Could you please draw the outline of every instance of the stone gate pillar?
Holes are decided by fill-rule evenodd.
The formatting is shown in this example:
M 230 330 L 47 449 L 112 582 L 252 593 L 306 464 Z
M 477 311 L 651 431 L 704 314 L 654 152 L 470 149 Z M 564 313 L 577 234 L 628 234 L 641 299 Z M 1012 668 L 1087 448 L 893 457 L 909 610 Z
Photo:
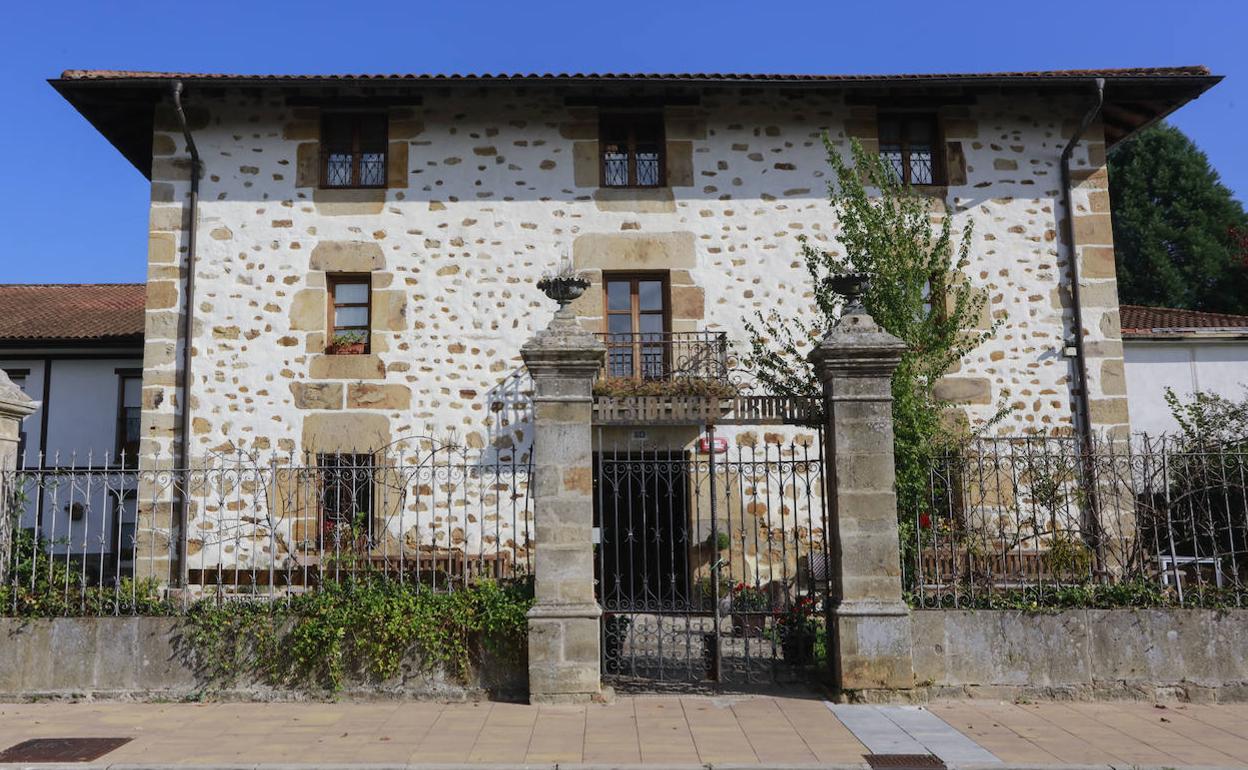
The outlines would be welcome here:
M 601 694 L 599 621 L 602 611 L 595 598 L 592 535 L 593 498 L 592 431 L 592 383 L 606 356 L 605 345 L 580 327 L 567 304 L 558 311 L 550 325 L 525 343 L 521 352 L 534 384 L 534 413 L 535 433 L 533 442 L 535 541 L 535 604 L 529 613 L 528 652 L 530 700 L 534 703 L 588 702 Z
M 7 571 L 13 534 L 22 510 L 18 499 L 12 472 L 16 467 L 21 421 L 40 406 L 13 384 L 4 371 L 0 369 L 0 586 L 8 580 Z
M 830 497 L 829 525 L 832 550 L 831 648 L 836 685 L 842 690 L 911 689 L 914 683 L 909 609 L 902 596 L 893 442 L 891 379 L 905 345 L 880 327 L 853 295 L 838 324 L 809 355 L 823 384 L 827 442 L 825 449 Z

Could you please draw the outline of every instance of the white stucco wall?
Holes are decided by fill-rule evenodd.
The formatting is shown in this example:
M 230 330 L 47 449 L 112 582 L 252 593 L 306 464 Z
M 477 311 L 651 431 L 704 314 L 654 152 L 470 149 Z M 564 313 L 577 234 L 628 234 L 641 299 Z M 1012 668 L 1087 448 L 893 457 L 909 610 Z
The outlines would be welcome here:
M 41 405 L 23 423 L 26 436 L 25 455 L 17 461 L 23 468 L 72 468 L 82 472 L 74 477 L 36 471 L 18 477 L 25 500 L 25 510 L 20 520 L 21 528 L 36 529 L 36 507 L 43 507 L 37 526 L 40 536 L 52 543 L 51 551 L 58 554 L 89 555 L 114 552 L 117 548 L 116 520 L 134 522 L 134 500 L 121 501 L 121 493 L 136 486 L 134 478 L 104 469 L 116 463 L 119 369 L 139 370 L 143 363 L 138 357 L 75 357 L 60 350 L 51 358 L 18 355 L 0 358 L 0 370 L 28 370 L 23 390 Z M 47 444 L 40 444 L 44 411 L 47 410 Z M 45 401 L 44 382 L 50 372 L 50 388 Z
M 1124 361 L 1127 380 L 1129 405 L 1133 431 L 1155 435 L 1176 430 L 1178 426 L 1164 400 L 1167 387 L 1184 399 L 1199 391 L 1213 393 L 1237 400 L 1248 398 L 1248 338 L 1217 340 L 1190 338 L 1178 341 L 1127 339 L 1124 344 Z

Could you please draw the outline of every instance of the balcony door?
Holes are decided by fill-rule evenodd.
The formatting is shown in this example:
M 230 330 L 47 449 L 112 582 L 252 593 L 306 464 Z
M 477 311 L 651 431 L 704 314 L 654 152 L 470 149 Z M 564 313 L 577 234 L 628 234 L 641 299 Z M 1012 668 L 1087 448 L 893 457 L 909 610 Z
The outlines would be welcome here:
M 604 273 L 608 358 L 608 376 L 615 377 L 654 380 L 665 379 L 667 372 L 667 339 L 670 328 L 670 297 L 669 274 L 665 271 L 648 273 Z

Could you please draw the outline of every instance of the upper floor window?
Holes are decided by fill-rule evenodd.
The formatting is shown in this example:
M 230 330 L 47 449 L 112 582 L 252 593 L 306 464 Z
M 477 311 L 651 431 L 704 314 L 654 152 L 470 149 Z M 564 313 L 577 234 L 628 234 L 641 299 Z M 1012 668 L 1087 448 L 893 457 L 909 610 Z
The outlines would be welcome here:
M 604 273 L 606 316 L 607 376 L 641 379 L 663 379 L 666 373 L 670 346 L 670 313 L 668 272 L 656 273 Z
M 942 170 L 936 118 L 931 114 L 881 114 L 878 119 L 880 157 L 900 181 L 907 185 L 933 185 L 942 183 Z
M 368 351 L 371 309 L 370 302 L 370 278 L 366 275 L 339 275 L 329 277 L 330 302 L 329 307 L 329 342 L 326 352 L 344 354 L 360 354 Z
M 600 123 L 600 135 L 602 187 L 657 187 L 665 185 L 665 144 L 662 114 L 657 113 L 647 114 L 609 114 L 602 116 Z
M 387 181 L 386 177 L 388 132 L 388 115 L 376 113 L 327 113 L 322 119 L 321 148 L 323 160 L 322 175 L 322 186 L 332 188 L 359 188 L 384 187 Z

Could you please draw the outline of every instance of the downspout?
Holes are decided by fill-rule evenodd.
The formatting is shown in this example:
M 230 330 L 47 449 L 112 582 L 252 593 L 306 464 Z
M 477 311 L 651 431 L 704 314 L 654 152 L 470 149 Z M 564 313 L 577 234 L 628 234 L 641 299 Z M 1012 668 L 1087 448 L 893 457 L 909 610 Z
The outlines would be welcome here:
M 1096 102 L 1088 109 L 1070 140 L 1061 153 L 1060 166 L 1062 203 L 1064 211 L 1063 224 L 1063 235 L 1069 250 L 1070 278 L 1076 378 L 1076 410 L 1075 421 L 1081 447 L 1084 487 L 1087 493 L 1093 544 L 1098 556 L 1098 567 L 1104 565 L 1099 523 L 1099 506 L 1092 457 L 1094 441 L 1090 410 L 1088 375 L 1083 328 L 1078 247 L 1075 241 L 1073 220 L 1074 210 L 1072 198 L 1070 162 L 1074 149 L 1087 129 L 1100 113 L 1104 102 L 1104 78 L 1095 78 Z
M 184 310 L 182 322 L 182 365 L 179 386 L 181 417 L 179 434 L 181 441 L 175 475 L 180 470 L 184 475 L 181 496 L 174 578 L 179 586 L 186 584 L 187 523 L 190 517 L 190 500 L 188 492 L 191 432 L 191 383 L 193 318 L 196 257 L 196 242 L 199 178 L 202 164 L 184 112 L 182 103 L 183 83 L 176 80 L 171 89 L 174 108 L 191 157 L 189 205 L 190 213 L 187 234 L 186 280 L 184 295 Z

